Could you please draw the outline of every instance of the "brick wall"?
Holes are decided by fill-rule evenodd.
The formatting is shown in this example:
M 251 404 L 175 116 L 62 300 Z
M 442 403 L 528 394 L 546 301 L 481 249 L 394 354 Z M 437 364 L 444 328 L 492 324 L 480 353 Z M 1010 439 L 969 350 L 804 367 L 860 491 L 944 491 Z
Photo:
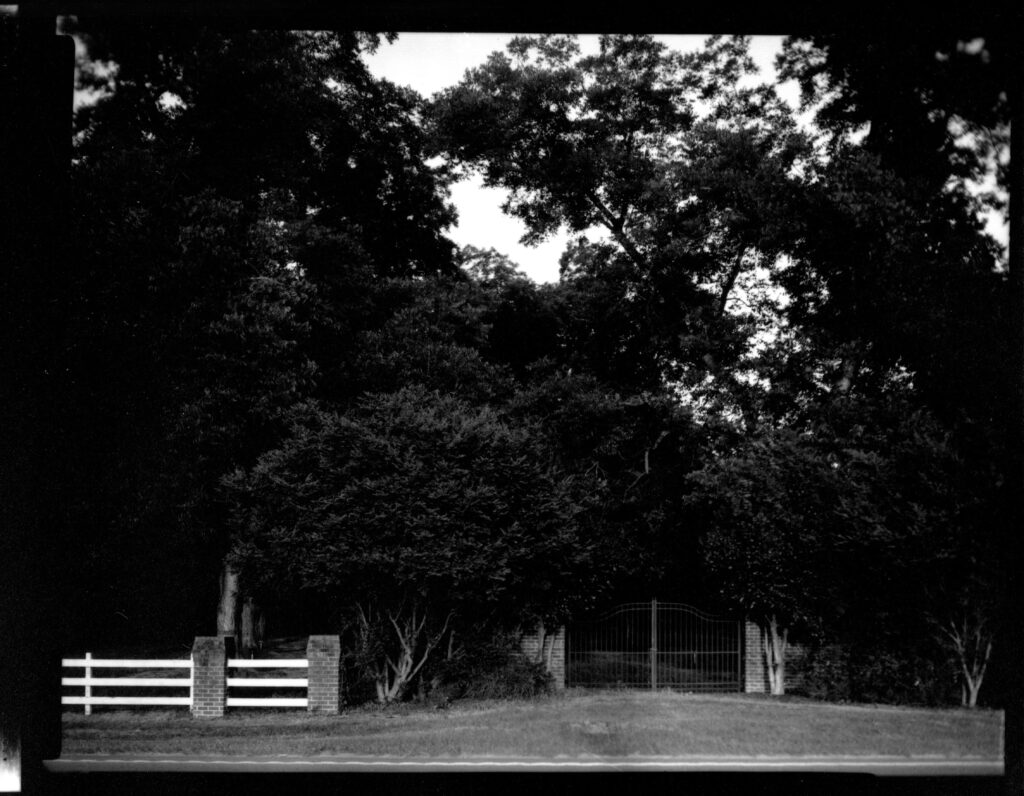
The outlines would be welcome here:
M 748 619 L 744 623 L 744 693 L 770 693 L 767 669 L 765 663 L 762 642 L 761 630 L 758 625 Z
M 340 636 L 313 635 L 308 638 L 306 655 L 308 662 L 308 711 L 330 714 L 338 714 L 340 706 L 341 663 Z
M 530 661 L 545 664 L 545 669 L 553 676 L 555 689 L 563 689 L 565 685 L 565 636 L 566 630 L 564 626 L 560 626 L 555 632 L 545 632 L 543 628 L 537 628 L 522 635 L 520 641 L 520 647 L 524 654 Z
M 805 660 L 809 652 L 809 648 L 805 645 L 792 642 L 788 644 L 785 657 L 786 661 L 785 686 L 787 693 L 803 685 L 803 673 Z
M 224 716 L 227 689 L 226 685 L 227 661 L 232 644 L 224 637 L 196 637 L 192 651 L 192 697 L 191 714 L 202 719 Z

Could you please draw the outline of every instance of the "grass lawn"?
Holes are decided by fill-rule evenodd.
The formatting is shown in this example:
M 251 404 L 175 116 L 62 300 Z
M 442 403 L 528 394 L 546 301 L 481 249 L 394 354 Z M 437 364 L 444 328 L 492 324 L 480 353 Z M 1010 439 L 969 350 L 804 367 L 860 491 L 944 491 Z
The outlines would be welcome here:
M 569 692 L 529 701 L 464 701 L 442 711 L 418 705 L 355 709 L 333 717 L 294 712 L 237 709 L 221 719 L 192 719 L 186 711 L 97 711 L 91 716 L 68 712 L 64 716 L 64 754 L 111 753 L 218 755 L 376 755 L 441 758 L 486 756 L 548 758 L 560 757 L 826 755 L 933 757 L 943 759 L 1001 759 L 1002 711 L 835 705 L 796 699 L 738 695 L 708 696 L 663 692 Z

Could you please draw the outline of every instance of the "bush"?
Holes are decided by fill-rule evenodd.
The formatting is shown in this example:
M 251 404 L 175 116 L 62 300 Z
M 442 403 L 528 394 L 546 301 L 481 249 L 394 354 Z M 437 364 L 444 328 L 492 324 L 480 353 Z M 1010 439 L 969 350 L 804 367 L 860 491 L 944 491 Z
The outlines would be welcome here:
M 830 701 L 843 702 L 850 701 L 851 697 L 849 669 L 849 655 L 846 646 L 832 644 L 813 650 L 806 657 L 801 668 L 801 685 L 793 691 L 810 697 Z
M 811 650 L 801 666 L 801 686 L 793 692 L 828 701 L 934 706 L 959 704 L 960 694 L 955 671 L 946 662 L 928 657 L 914 650 L 880 646 L 873 647 L 832 643 Z
M 346 653 L 343 657 L 343 674 L 341 686 L 343 705 L 359 705 L 367 702 L 376 701 L 377 697 L 375 679 L 370 668 L 354 654 Z
M 468 640 L 461 650 L 449 659 L 438 662 L 429 678 L 429 697 L 434 698 L 454 699 L 463 698 L 494 699 L 528 698 L 549 692 L 554 680 L 542 664 L 529 661 L 520 651 L 517 636 L 511 633 L 499 633 L 492 636 L 477 640 Z

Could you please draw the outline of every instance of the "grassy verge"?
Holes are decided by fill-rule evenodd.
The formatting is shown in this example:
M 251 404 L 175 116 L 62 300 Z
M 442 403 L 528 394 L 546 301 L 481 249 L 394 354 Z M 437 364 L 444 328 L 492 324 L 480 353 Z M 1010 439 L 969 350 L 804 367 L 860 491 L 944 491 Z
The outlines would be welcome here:
M 64 714 L 64 754 L 103 753 L 254 755 L 394 755 L 406 757 L 520 756 L 550 759 L 563 756 L 864 755 L 997 759 L 1001 756 L 1002 712 L 854 706 L 743 696 L 699 696 L 668 692 L 570 693 L 520 702 L 484 701 L 458 703 L 443 711 L 408 704 L 383 710 L 363 708 L 332 717 L 310 715 L 299 712 L 235 711 L 220 719 L 193 720 L 185 711 L 98 711 L 91 716 Z

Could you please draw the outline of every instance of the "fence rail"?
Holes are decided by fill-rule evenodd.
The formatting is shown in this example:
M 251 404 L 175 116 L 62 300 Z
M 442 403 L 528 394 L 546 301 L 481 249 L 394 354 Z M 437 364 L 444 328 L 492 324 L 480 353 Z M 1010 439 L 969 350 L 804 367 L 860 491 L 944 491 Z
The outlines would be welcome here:
M 62 666 L 66 668 L 80 668 L 84 667 L 97 668 L 142 668 L 146 669 L 161 668 L 192 668 L 192 659 L 93 659 L 88 657 L 83 659 L 62 659 Z
M 116 687 L 120 686 L 143 687 L 159 687 L 163 686 L 180 687 L 189 686 L 191 681 L 187 678 L 109 678 L 70 677 L 62 679 L 62 685 L 69 686 L 87 686 Z
M 193 660 L 189 659 L 96 659 L 87 652 L 85 658 L 64 658 L 61 665 L 65 669 L 84 669 L 84 676 L 68 676 L 61 679 L 61 686 L 85 689 L 83 694 L 62 696 L 61 705 L 84 707 L 86 715 L 90 715 L 92 706 L 192 706 Z M 293 670 L 310 668 L 307 659 L 228 659 L 227 664 L 228 674 L 225 679 L 225 685 L 229 690 L 225 700 L 226 707 L 255 707 L 259 708 L 308 707 L 309 677 L 249 676 L 231 676 L 241 670 Z M 143 688 L 188 689 L 188 695 L 167 696 L 145 695 L 96 695 L 93 688 L 112 689 L 136 689 Z M 93 677 L 93 669 L 108 670 L 144 670 L 179 669 L 188 671 L 177 677 L 155 676 L 109 675 Z M 269 696 L 265 697 L 233 696 L 230 689 L 270 689 L 304 689 L 308 693 L 300 697 Z
M 84 695 L 62 695 L 61 705 L 84 705 L 86 715 L 91 714 L 92 706 L 192 706 L 192 659 L 93 659 L 90 652 L 83 658 L 72 658 L 62 659 L 62 667 L 66 669 L 84 669 L 84 676 L 61 677 L 61 686 L 84 688 Z M 188 696 L 178 696 L 132 695 L 128 696 L 94 695 L 93 688 L 156 688 L 189 689 Z M 126 676 L 112 676 L 92 677 L 92 669 L 134 669 L 139 670 L 188 669 L 188 674 L 176 677 Z
M 308 678 L 302 677 L 232 677 L 229 671 L 240 669 L 308 669 L 308 660 L 302 659 L 228 659 L 227 664 L 229 672 L 226 682 L 229 691 L 226 701 L 226 707 L 308 707 L 308 697 L 245 697 L 231 696 L 230 688 L 299 688 L 308 689 Z
M 94 696 L 84 697 L 64 696 L 62 700 L 62 705 L 83 705 L 87 707 L 105 705 L 168 706 L 191 706 L 191 697 L 110 697 Z

